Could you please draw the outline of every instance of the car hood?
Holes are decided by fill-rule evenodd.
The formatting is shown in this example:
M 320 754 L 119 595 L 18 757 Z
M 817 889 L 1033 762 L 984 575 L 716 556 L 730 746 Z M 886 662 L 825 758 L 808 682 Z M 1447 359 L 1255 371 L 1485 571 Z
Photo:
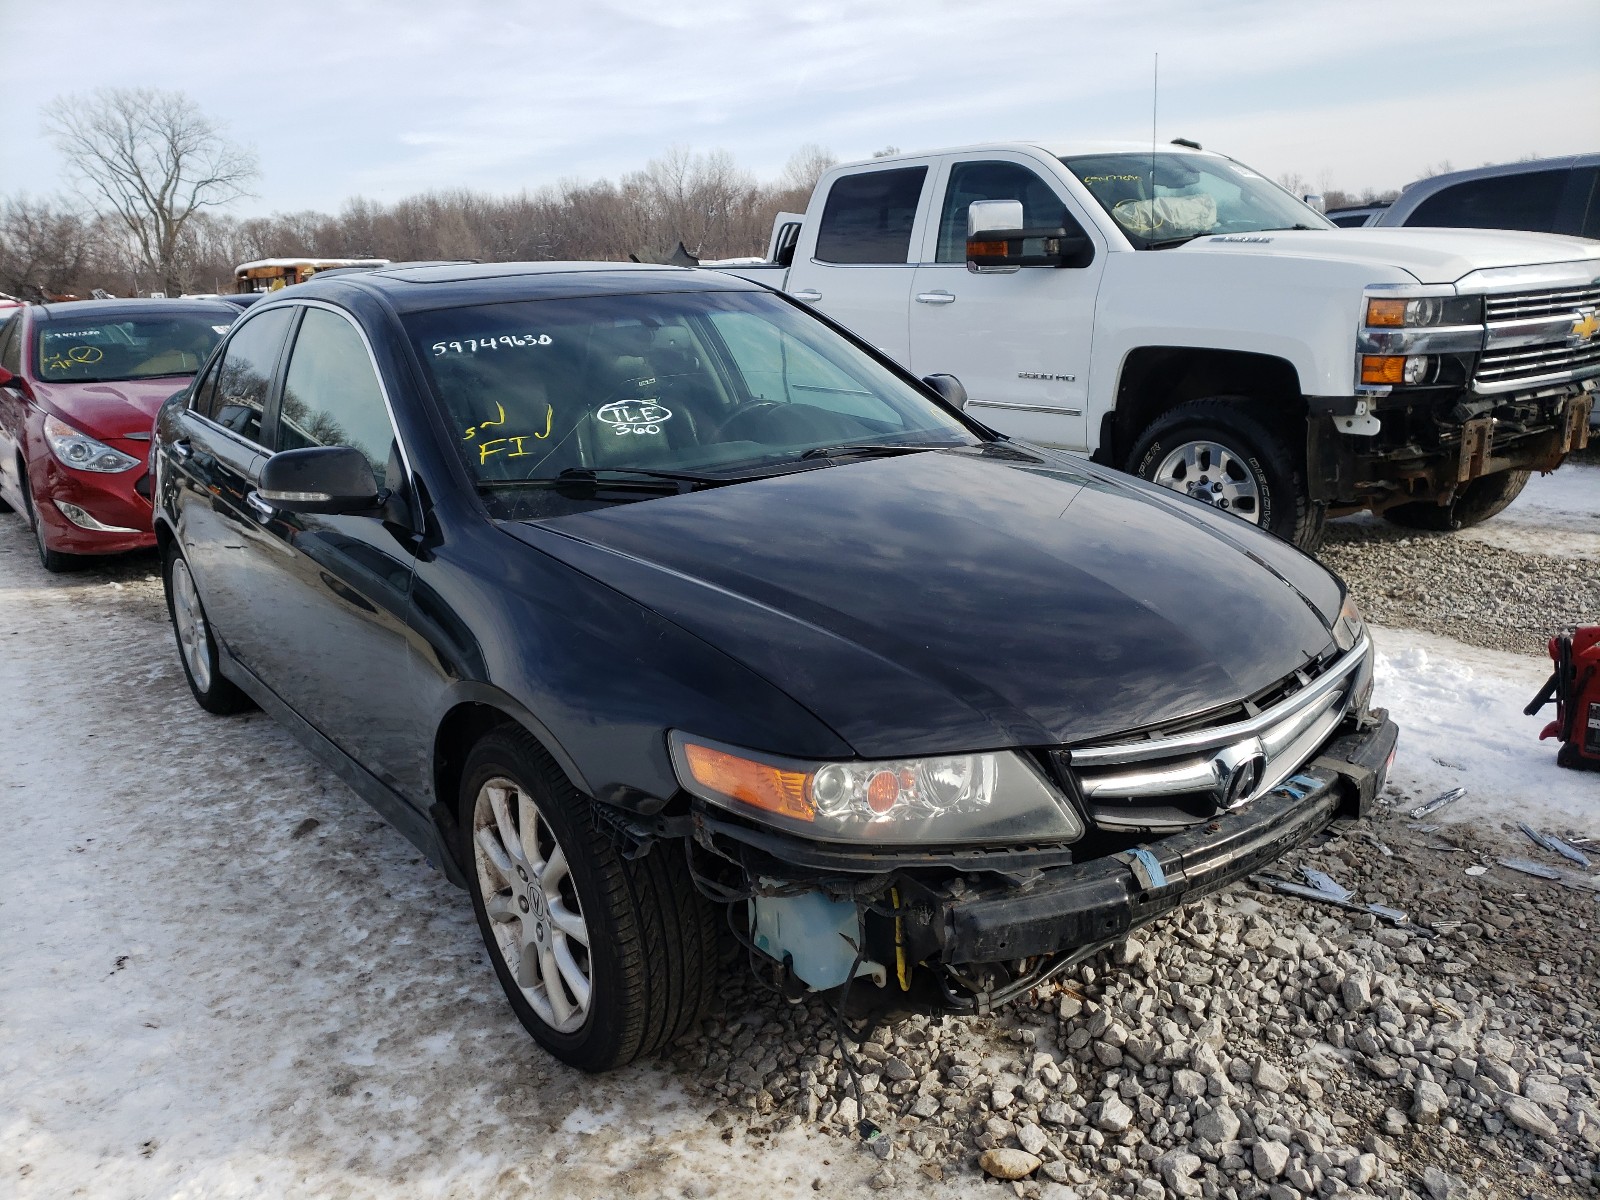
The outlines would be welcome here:
M 1364 227 L 1334 230 L 1287 230 L 1201 237 L 1176 248 L 1177 253 L 1296 257 L 1402 268 L 1423 284 L 1455 283 L 1473 271 L 1539 264 L 1570 264 L 1590 278 L 1600 276 L 1600 243 L 1575 237 L 1498 230 Z
M 81 432 L 99 439 L 118 439 L 151 433 L 156 413 L 164 401 L 189 384 L 191 376 L 178 376 L 99 383 L 36 383 L 32 386 L 39 401 Z
M 1169 493 L 1005 447 L 853 462 L 764 480 L 505 527 L 512 533 L 651 608 L 740 660 L 806 706 L 864 757 L 1084 742 L 1205 711 L 1255 695 L 1328 650 L 1343 589 L 1332 575 L 1276 539 Z

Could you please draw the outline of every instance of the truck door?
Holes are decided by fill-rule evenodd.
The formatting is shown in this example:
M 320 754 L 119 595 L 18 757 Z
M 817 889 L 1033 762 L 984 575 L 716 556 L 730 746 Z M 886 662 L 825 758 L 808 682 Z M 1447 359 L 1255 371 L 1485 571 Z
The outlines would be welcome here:
M 813 305 L 904 365 L 909 359 L 909 332 L 907 311 L 915 266 L 912 249 L 918 214 L 926 206 L 930 164 L 903 165 L 897 161 L 895 166 L 868 168 L 834 178 L 813 233 L 805 230 L 790 273 L 787 290 L 795 298 Z
M 1088 450 L 1086 407 L 1095 302 L 1105 256 L 1103 241 L 1090 223 L 1077 221 L 1061 190 L 1018 155 L 995 154 L 981 158 L 951 160 L 942 172 L 936 221 L 929 221 L 922 263 L 915 271 L 910 308 L 910 368 L 919 376 L 945 372 L 959 377 L 971 398 L 968 411 L 977 419 L 1002 432 L 1049 445 L 1077 450 Z M 1004 273 L 971 273 L 966 266 L 967 206 L 979 200 L 1020 200 L 1026 227 L 1057 227 L 1065 219 L 1068 232 L 1086 232 L 1095 246 L 1094 260 L 1085 267 L 1027 267 Z

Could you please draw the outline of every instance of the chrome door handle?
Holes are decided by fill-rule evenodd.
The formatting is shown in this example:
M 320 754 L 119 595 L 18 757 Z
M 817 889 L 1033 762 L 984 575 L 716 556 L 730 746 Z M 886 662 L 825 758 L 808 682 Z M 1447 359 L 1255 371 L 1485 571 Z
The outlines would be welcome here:
M 917 302 L 932 305 L 943 305 L 953 303 L 956 299 L 955 295 L 947 291 L 939 290 L 917 294 L 915 298 Z
M 263 499 L 256 490 L 252 490 L 246 494 L 246 504 L 263 520 L 269 520 L 277 515 L 277 511 L 273 505 Z
M 822 293 L 814 289 L 804 289 L 792 293 L 793 297 L 798 300 L 809 303 L 814 303 L 822 300 Z

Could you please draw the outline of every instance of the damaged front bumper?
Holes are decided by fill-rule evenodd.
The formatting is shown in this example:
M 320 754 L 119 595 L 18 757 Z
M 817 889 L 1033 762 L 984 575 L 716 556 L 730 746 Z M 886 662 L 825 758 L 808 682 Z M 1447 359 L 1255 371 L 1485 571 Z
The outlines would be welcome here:
M 1027 849 L 993 853 L 850 853 L 738 826 L 702 810 L 695 815 L 695 842 L 726 864 L 737 860 L 750 887 L 746 900 L 750 948 L 772 961 L 783 983 L 795 991 L 830 991 L 867 976 L 881 987 L 853 987 L 855 1007 L 983 1011 L 1004 1003 L 1161 915 L 1258 870 L 1314 836 L 1337 818 L 1364 816 L 1383 786 L 1397 740 L 1396 726 L 1378 709 L 1332 736 L 1291 778 L 1248 804 L 1190 828 L 1141 841 L 1124 831 L 1102 832 L 1071 849 Z M 1096 857 L 1073 861 L 1091 843 L 1102 852 Z

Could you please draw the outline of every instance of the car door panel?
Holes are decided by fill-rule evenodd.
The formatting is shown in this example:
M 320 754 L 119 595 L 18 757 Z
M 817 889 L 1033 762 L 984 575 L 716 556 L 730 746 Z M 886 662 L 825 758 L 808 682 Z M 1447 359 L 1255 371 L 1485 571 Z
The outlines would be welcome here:
M 823 312 L 902 364 L 909 361 L 909 322 L 907 310 L 915 269 L 916 235 L 929 202 L 930 161 L 896 163 L 836 177 L 820 210 L 815 229 L 805 236 L 789 276 L 788 293 Z
M 389 787 L 415 797 L 415 781 L 400 778 L 426 741 L 420 734 L 411 676 L 413 531 L 374 515 L 323 515 L 274 511 L 257 497 L 258 524 L 271 543 L 269 575 L 262 583 L 258 635 L 262 642 L 258 672 L 263 682 L 299 715 Z M 390 420 L 377 370 L 355 325 L 332 309 L 308 306 L 288 353 L 282 392 L 269 423 L 276 452 L 320 445 L 355 445 L 367 452 L 379 481 L 405 493 L 408 470 Z
M 1105 255 L 1089 221 L 1077 222 L 1096 243 L 1095 259 L 1086 267 L 1028 267 L 1000 273 L 969 272 L 965 259 L 966 210 L 975 199 L 1021 199 L 1027 225 L 1055 227 L 1065 210 L 1069 220 L 1077 220 L 1061 186 L 1041 176 L 1036 165 L 1017 155 L 998 153 L 978 158 L 955 158 L 941 169 L 928 228 L 925 261 L 916 269 L 910 306 L 911 370 L 920 376 L 946 372 L 960 378 L 969 396 L 970 415 L 1001 432 L 1055 446 L 1081 450 L 1089 445 L 1086 413 L 1095 304 Z

